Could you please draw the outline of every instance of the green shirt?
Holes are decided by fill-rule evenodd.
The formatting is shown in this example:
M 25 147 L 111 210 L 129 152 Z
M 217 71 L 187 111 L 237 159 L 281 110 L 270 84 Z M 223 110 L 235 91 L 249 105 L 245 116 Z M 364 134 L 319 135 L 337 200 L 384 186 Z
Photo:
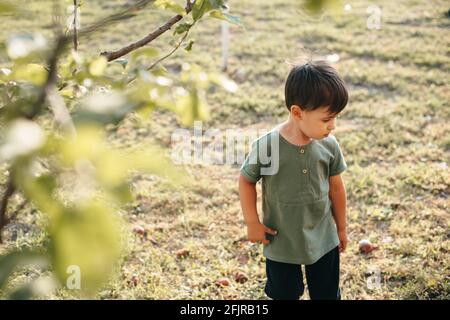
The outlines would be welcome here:
M 262 178 L 262 194 L 263 224 L 278 231 L 277 235 L 269 237 L 270 243 L 264 246 L 263 253 L 265 257 L 278 262 L 301 264 L 313 264 L 328 252 L 339 244 L 336 227 L 332 214 L 332 208 L 329 196 L 329 177 L 342 173 L 347 167 L 338 143 L 335 137 L 331 135 L 321 140 L 315 140 L 304 146 L 293 145 L 280 134 L 277 127 L 253 142 L 252 149 L 246 158 L 241 168 L 241 174 L 249 181 L 255 183 Z

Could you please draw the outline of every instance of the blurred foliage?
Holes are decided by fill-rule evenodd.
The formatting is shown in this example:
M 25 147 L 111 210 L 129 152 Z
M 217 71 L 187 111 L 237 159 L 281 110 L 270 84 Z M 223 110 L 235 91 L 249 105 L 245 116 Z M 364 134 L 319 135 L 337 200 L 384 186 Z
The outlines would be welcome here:
M 111 147 L 107 141 L 105 125 L 117 125 L 129 114 L 134 112 L 147 119 L 155 108 L 165 108 L 177 114 L 182 125 L 189 126 L 196 120 L 206 120 L 209 116 L 204 94 L 212 86 L 221 86 L 229 90 L 236 90 L 236 85 L 221 74 L 207 73 L 197 66 L 185 64 L 179 74 L 171 74 L 161 66 L 150 71 L 136 63 L 139 58 L 157 58 L 160 52 L 151 47 L 144 47 L 132 53 L 129 59 L 120 59 L 110 63 L 102 56 L 89 58 L 78 52 L 65 50 L 59 58 L 56 83 L 49 82 L 49 68 L 46 63 L 52 53 L 53 42 L 36 33 L 23 33 L 10 36 L 4 48 L 9 59 L 0 69 L 0 118 L 1 124 L 0 159 L 10 167 L 9 173 L 16 189 L 49 219 L 46 224 L 48 239 L 47 247 L 34 250 L 9 252 L 0 258 L 0 289 L 6 289 L 7 280 L 16 269 L 28 265 L 41 265 L 51 271 L 61 286 L 67 284 L 79 275 L 78 283 L 83 294 L 92 294 L 108 280 L 123 250 L 120 218 L 116 210 L 133 199 L 128 180 L 129 175 L 137 171 L 152 173 L 179 184 L 190 183 L 182 169 L 171 164 L 164 150 L 154 144 L 130 153 Z M 9 292 L 9 298 L 30 298 L 43 293 L 42 288 L 57 288 L 50 284 L 55 280 L 42 278 Z M 179 25 L 173 37 L 187 32 L 207 12 L 220 12 L 223 1 L 202 1 L 203 5 L 194 7 L 195 19 Z M 57 109 L 66 111 L 75 131 L 55 130 L 44 126 L 36 119 L 49 118 L 59 122 Z M 184 7 L 176 1 L 155 1 L 154 7 L 186 15 Z M 0 1 L 0 14 L 12 14 L 15 8 L 11 3 Z M 47 99 L 36 116 L 30 117 L 43 92 Z M 49 85 L 55 89 L 56 97 L 49 97 Z
M 301 4 L 301 8 L 307 13 L 314 16 L 322 13 L 326 11 L 329 12 L 334 12 L 342 10 L 344 1 L 340 0 L 304 0 Z

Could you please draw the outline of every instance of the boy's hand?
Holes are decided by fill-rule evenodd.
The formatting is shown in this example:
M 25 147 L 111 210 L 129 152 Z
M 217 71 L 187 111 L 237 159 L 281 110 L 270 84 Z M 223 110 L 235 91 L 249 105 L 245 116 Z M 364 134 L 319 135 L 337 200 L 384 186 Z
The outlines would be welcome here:
M 248 238 L 251 243 L 260 242 L 266 245 L 270 243 L 270 241 L 266 239 L 266 233 L 273 235 L 277 235 L 277 231 L 270 228 L 259 222 L 251 224 L 247 224 L 247 228 Z
M 344 252 L 347 246 L 348 241 L 347 236 L 346 230 L 340 230 L 342 231 L 338 231 L 338 237 L 340 241 L 339 248 L 339 252 Z

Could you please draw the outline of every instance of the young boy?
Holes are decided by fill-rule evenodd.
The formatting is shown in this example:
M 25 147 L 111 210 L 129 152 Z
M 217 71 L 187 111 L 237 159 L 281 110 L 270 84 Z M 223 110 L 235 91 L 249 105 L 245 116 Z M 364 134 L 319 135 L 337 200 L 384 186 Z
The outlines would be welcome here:
M 324 61 L 315 61 L 293 67 L 286 81 L 285 90 L 286 105 L 289 112 L 289 119 L 252 143 L 252 149 L 241 168 L 239 182 L 240 200 L 250 242 L 260 242 L 264 244 L 263 254 L 266 258 L 266 268 L 267 280 L 264 292 L 272 299 L 298 299 L 304 293 L 304 286 L 301 265 L 305 265 L 306 278 L 311 299 L 340 299 L 339 278 L 339 253 L 344 251 L 347 245 L 346 224 L 346 195 L 343 181 L 340 175 L 347 167 L 336 138 L 330 134 L 335 128 L 335 117 L 347 106 L 348 94 L 343 80 L 336 71 Z M 256 204 L 257 195 L 255 185 L 262 177 L 262 193 L 263 223 L 259 221 Z

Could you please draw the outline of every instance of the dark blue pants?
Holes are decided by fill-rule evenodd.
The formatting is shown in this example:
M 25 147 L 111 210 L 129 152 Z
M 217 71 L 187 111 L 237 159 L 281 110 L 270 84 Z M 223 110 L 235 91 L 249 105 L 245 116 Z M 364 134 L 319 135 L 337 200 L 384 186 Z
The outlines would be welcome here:
M 339 279 L 340 266 L 339 255 L 339 249 L 336 247 L 330 251 L 313 264 L 309 265 L 305 265 L 306 278 L 309 294 L 312 300 L 340 300 Z M 272 260 L 266 259 L 266 268 L 267 280 L 265 288 L 265 293 L 271 298 L 277 300 L 297 300 L 304 294 L 304 286 L 301 265 L 278 262 Z

